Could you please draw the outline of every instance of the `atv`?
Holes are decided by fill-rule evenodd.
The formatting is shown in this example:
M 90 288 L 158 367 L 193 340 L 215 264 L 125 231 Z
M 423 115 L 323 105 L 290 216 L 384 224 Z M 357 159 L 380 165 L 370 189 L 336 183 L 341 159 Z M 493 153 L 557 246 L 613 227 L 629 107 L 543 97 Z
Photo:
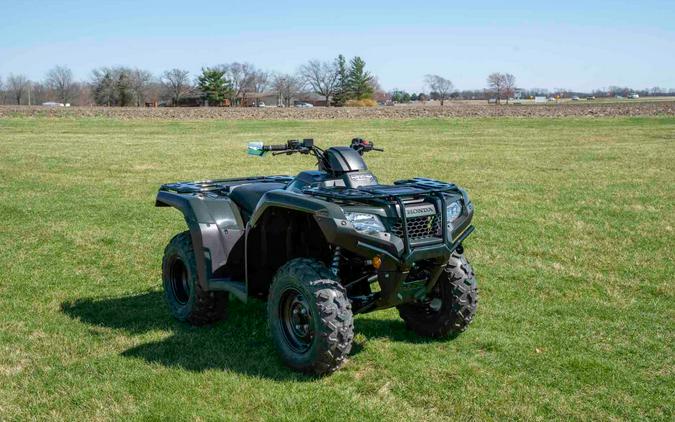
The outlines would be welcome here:
M 367 140 L 355 138 L 348 147 L 336 146 L 324 150 L 315 145 L 312 139 L 293 140 L 281 145 L 248 144 L 248 153 L 256 156 L 301 154 L 314 156 L 318 162 L 318 170 L 300 172 L 297 176 L 266 176 L 165 184 L 161 186 L 156 199 L 157 207 L 174 207 L 182 212 L 189 230 L 175 236 L 166 247 L 162 264 L 163 285 L 166 299 L 174 318 L 196 325 L 209 324 L 224 318 L 230 294 L 245 302 L 250 298 L 266 299 L 268 324 L 273 341 L 283 361 L 296 370 L 314 374 L 325 374 L 340 368 L 351 350 L 353 338 L 353 315 L 395 307 L 408 328 L 421 336 L 444 337 L 456 335 L 468 326 L 476 311 L 478 292 L 473 270 L 463 253 L 462 242 L 475 230 L 471 223 L 474 208 L 466 192 L 454 184 L 423 178 L 400 180 L 391 185 L 382 185 L 366 166 L 362 156 L 372 151 L 383 151 Z

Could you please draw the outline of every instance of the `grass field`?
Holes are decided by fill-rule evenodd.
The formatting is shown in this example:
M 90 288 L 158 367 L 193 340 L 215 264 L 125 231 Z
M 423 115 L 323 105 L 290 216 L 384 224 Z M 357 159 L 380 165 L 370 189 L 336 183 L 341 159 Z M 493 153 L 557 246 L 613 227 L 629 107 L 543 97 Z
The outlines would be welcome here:
M 658 118 L 554 119 L 467 119 L 387 121 L 288 121 L 126 122 L 98 119 L 0 119 L 0 395 L 0 419 L 238 419 L 313 420 L 561 419 L 672 419 L 675 408 L 675 232 L 675 117 Z M 212 327 L 196 329 L 173 321 L 163 303 L 160 288 L 160 262 L 165 243 L 185 226 L 178 211 L 153 208 L 157 185 L 169 181 L 262 174 L 292 174 L 313 165 L 312 159 L 295 156 L 259 159 L 245 156 L 244 142 L 253 139 L 272 141 L 314 136 L 321 145 L 346 144 L 354 134 L 371 138 L 387 152 L 368 156 L 370 166 L 383 182 L 418 175 L 454 181 L 467 188 L 476 206 L 476 232 L 464 245 L 477 273 L 482 296 L 477 316 L 469 330 L 454 340 L 426 341 L 407 332 L 394 310 L 356 317 L 356 344 L 348 364 L 333 376 L 317 379 L 295 374 L 281 365 L 266 334 L 264 303 L 231 303 L 230 319 Z

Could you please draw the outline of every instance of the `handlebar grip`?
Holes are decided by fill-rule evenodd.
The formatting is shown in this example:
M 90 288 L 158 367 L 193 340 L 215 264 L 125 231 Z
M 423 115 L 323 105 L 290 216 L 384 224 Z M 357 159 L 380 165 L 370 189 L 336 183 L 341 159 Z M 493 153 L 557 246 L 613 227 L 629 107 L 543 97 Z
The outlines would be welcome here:
M 288 146 L 283 144 L 278 144 L 276 145 L 267 145 L 263 147 L 263 150 L 266 151 L 283 151 L 288 149 Z

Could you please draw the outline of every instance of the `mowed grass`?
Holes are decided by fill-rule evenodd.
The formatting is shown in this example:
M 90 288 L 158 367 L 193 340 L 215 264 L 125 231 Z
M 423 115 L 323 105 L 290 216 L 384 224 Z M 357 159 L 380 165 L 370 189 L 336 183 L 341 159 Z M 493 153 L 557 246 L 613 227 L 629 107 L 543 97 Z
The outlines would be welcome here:
M 675 118 L 568 119 L 463 119 L 392 121 L 130 122 L 90 119 L 0 119 L 0 419 L 202 419 L 277 420 L 600 419 L 672 419 L 675 401 L 675 285 L 674 280 Z M 173 321 L 163 301 L 160 285 L 162 248 L 185 224 L 177 210 L 153 208 L 157 186 L 170 181 L 269 174 L 292 174 L 315 165 L 311 158 L 298 156 L 259 159 L 245 156 L 244 142 L 255 139 L 276 143 L 292 138 L 315 137 L 320 145 L 347 144 L 354 135 L 371 139 L 387 151 L 367 156 L 370 167 L 384 183 L 417 175 L 453 181 L 468 189 L 476 207 L 475 232 L 464 245 L 479 279 L 481 298 L 476 319 L 467 332 L 452 340 L 426 341 L 406 331 L 395 310 L 357 316 L 355 346 L 347 365 L 332 376 L 311 379 L 283 367 L 267 337 L 264 304 L 231 302 L 229 319 L 212 327 L 195 328 Z

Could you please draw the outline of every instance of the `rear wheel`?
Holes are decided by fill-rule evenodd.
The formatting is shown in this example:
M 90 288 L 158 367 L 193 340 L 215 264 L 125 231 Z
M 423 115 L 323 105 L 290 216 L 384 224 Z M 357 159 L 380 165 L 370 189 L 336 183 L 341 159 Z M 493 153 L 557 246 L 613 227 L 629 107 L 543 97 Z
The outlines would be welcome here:
M 472 320 L 476 311 L 478 300 L 478 292 L 477 283 L 471 266 L 463 254 L 454 251 L 446 267 L 426 300 L 418 303 L 404 304 L 398 306 L 399 314 L 406 324 L 407 328 L 422 336 L 435 338 L 456 335 L 465 330 Z
M 203 290 L 198 282 L 196 261 L 192 244 L 190 233 L 187 231 L 174 236 L 166 247 L 162 264 L 164 295 L 167 303 L 173 316 L 180 321 L 186 321 L 194 325 L 203 325 L 215 322 L 224 318 L 229 295 L 225 292 L 208 292 Z
M 277 271 L 270 288 L 267 307 L 269 328 L 272 338 L 283 361 L 292 368 L 308 373 L 320 375 L 334 371 L 344 363 L 351 349 L 353 337 L 353 320 L 351 305 L 341 284 L 332 279 L 332 275 L 322 263 L 313 259 L 297 258 L 288 262 Z

